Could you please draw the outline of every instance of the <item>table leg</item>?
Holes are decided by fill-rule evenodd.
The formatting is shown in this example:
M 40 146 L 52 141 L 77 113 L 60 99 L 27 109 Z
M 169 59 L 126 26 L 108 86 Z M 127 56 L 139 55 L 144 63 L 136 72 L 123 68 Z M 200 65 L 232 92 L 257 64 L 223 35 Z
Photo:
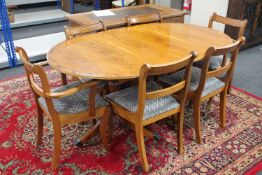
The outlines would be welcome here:
M 78 146 L 80 146 L 84 144 L 86 142 L 91 138 L 95 136 L 98 132 L 100 123 L 100 121 L 98 121 L 93 127 L 89 129 L 85 135 L 81 136 L 79 140 L 77 140 L 75 144 Z

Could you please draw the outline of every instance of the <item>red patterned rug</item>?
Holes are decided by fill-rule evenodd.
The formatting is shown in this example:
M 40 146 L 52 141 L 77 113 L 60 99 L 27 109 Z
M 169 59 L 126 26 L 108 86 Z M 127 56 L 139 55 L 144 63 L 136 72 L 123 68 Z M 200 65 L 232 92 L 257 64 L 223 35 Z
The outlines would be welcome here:
M 185 155 L 179 155 L 177 154 L 176 132 L 165 122 L 152 125 L 151 129 L 155 131 L 161 136 L 161 140 L 150 139 L 146 139 L 146 149 L 149 163 L 151 168 L 149 174 L 235 174 L 239 175 L 254 171 L 258 172 L 261 170 L 262 150 L 262 100 L 251 96 L 236 89 L 232 89 L 232 94 L 228 96 L 227 107 L 227 127 L 223 129 L 219 127 L 219 97 L 214 99 L 211 110 L 206 117 L 202 117 L 204 144 L 200 145 L 195 143 L 192 117 L 189 109 L 187 112 L 185 122 Z M 26 78 L 24 76 L 0 82 L 0 174 L 51 174 L 50 169 L 50 164 L 52 152 L 53 135 L 51 122 L 47 120 L 44 121 L 44 129 L 43 144 L 38 147 L 35 146 L 36 110 L 32 92 L 29 88 Z M 111 152 L 107 152 L 103 147 L 98 135 L 81 147 L 74 146 L 74 141 L 90 127 L 90 123 L 67 126 L 63 128 L 63 142 L 61 164 L 56 174 L 144 174 L 139 163 L 135 137 L 133 132 L 124 127 L 123 121 L 116 117 L 114 121 L 114 128 L 113 141 L 111 147 Z M 58 74 L 52 71 L 48 73 L 50 81 L 53 85 L 58 85 Z M 250 169 L 253 167 L 257 169 Z

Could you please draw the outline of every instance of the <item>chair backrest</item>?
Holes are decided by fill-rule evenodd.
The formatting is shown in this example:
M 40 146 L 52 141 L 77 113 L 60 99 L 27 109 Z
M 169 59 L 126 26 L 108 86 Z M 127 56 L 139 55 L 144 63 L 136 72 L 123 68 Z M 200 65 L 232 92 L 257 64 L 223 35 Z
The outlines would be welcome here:
M 16 47 L 16 51 L 19 55 L 24 65 L 25 70 L 27 78 L 29 82 L 29 84 L 33 91 L 35 95 L 43 97 L 45 97 L 45 93 L 49 93 L 50 92 L 50 88 L 48 82 L 47 76 L 43 68 L 39 65 L 35 65 L 31 63 L 30 64 L 29 58 L 26 52 L 23 48 L 19 47 Z M 40 78 L 40 82 L 38 82 L 37 82 L 36 78 L 35 74 L 36 75 Z M 39 86 L 39 83 L 40 83 L 41 86 Z
M 166 64 L 156 65 L 151 65 L 145 64 L 141 67 L 140 72 L 138 86 L 138 106 L 137 110 L 138 116 L 143 116 L 144 109 L 145 105 L 145 100 L 154 99 L 163 97 L 174 94 L 174 93 L 179 92 L 180 92 L 180 94 L 178 100 L 179 100 L 181 105 L 184 105 L 190 82 L 191 76 L 191 70 L 193 62 L 197 55 L 195 52 L 191 52 L 188 56 L 177 61 Z M 184 79 L 180 82 L 166 88 L 156 90 L 156 91 L 147 92 L 146 89 L 147 78 L 150 76 L 157 76 L 175 72 L 185 68 L 185 70 Z
M 228 86 L 234 70 L 240 47 L 245 42 L 245 38 L 244 37 L 240 37 L 239 39 L 232 44 L 221 48 L 216 48 L 212 47 L 208 48 L 205 54 L 203 61 L 203 65 L 201 71 L 201 75 L 199 85 L 197 89 L 199 93 L 199 95 L 203 93 L 202 92 L 205 86 L 206 80 L 209 78 L 216 77 L 223 81 L 224 82 L 226 86 Z M 210 60 L 213 56 L 218 56 L 223 54 L 223 58 L 221 66 L 215 70 L 209 70 L 209 66 Z M 228 54 L 229 56 L 230 54 L 229 62 L 227 63 Z
M 72 39 L 72 38 L 86 34 L 93 33 L 100 31 L 105 31 L 107 30 L 105 25 L 104 25 L 103 21 L 100 20 L 98 23 L 94 23 L 94 24 L 80 26 L 72 27 L 65 26 L 64 29 L 64 30 L 66 37 L 67 40 Z
M 237 38 L 242 37 L 244 34 L 245 29 L 248 21 L 246 19 L 244 20 L 239 20 L 225 17 L 221 16 L 216 13 L 213 13 L 213 14 L 210 18 L 209 22 L 208 27 L 211 28 L 213 27 L 213 23 L 214 21 L 220 23 L 230 26 L 235 27 L 239 29 L 239 32 Z
M 128 26 L 140 24 L 153 23 L 157 22 L 161 23 L 163 21 L 162 18 L 161 14 L 158 12 L 156 13 L 143 14 L 135 15 L 131 15 L 126 17 L 127 21 L 127 24 Z

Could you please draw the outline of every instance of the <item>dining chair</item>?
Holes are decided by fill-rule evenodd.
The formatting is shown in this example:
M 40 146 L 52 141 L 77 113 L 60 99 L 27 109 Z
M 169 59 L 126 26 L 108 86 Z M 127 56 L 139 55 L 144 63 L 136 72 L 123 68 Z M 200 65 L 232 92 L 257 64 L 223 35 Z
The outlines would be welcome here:
M 122 0 L 114 0 L 116 1 L 112 1 L 112 6 L 116 8 L 121 7 L 122 7 L 125 6 L 123 7 L 133 6 L 137 4 L 137 0 L 124 0 L 124 5 L 121 3 L 123 3 Z
M 212 13 L 214 14 L 210 17 L 208 26 L 209 28 L 213 28 L 213 26 L 214 22 L 223 24 L 234 27 L 238 29 L 237 39 L 240 37 L 244 36 L 244 32 L 248 21 L 246 19 L 244 20 L 239 20 L 231 18 L 221 16 L 216 13 Z M 210 59 L 209 70 L 214 70 L 220 67 L 222 63 L 223 57 L 224 56 L 215 56 Z M 203 61 L 199 61 L 199 62 L 194 63 L 194 66 L 200 67 L 201 69 Z M 228 59 L 227 62 L 229 61 Z
M 47 76 L 44 69 L 42 68 L 41 64 L 31 64 L 25 50 L 20 47 L 16 47 L 16 51 L 19 55 L 24 65 L 25 70 L 29 85 L 33 92 L 38 114 L 37 119 L 37 125 L 36 144 L 38 145 L 42 143 L 43 127 L 43 121 L 44 113 L 52 122 L 54 133 L 54 147 L 51 166 L 52 170 L 56 170 L 58 167 L 61 153 L 62 131 L 62 126 L 69 124 L 75 124 L 96 119 L 101 119 L 96 124 L 96 125 L 89 129 L 95 131 L 99 129 L 102 141 L 105 147 L 108 148 L 109 137 L 109 133 L 111 133 L 108 122 L 110 121 L 110 116 L 111 110 L 108 103 L 103 98 L 96 94 L 96 87 L 99 83 L 96 81 L 84 82 L 76 81 L 65 86 L 58 87 L 51 90 L 49 85 Z M 89 135 L 85 135 L 80 138 L 83 143 Z
M 183 154 L 183 123 L 185 102 L 189 84 L 191 76 L 191 69 L 193 62 L 194 58 L 197 56 L 195 52 L 192 52 L 186 57 L 174 62 L 168 64 L 158 65 L 151 65 L 145 64 L 141 67 L 139 76 L 138 85 L 127 88 L 110 94 L 106 95 L 106 99 L 111 103 L 111 106 L 115 114 L 128 121 L 134 126 L 138 149 L 143 169 L 146 173 L 149 169 L 146 153 L 144 139 L 144 127 L 150 124 L 175 114 L 178 114 L 178 135 L 177 139 L 178 145 L 178 150 L 179 154 Z M 150 76 L 152 76 L 174 72 L 182 68 L 186 68 L 186 73 L 181 81 L 168 87 L 163 89 L 154 81 L 147 81 Z M 174 93 L 179 91 L 180 92 L 178 96 L 172 96 Z
M 238 30 L 237 38 L 234 39 L 237 39 L 241 37 L 244 36 L 244 32 L 248 21 L 246 19 L 244 20 L 239 20 L 231 18 L 221 16 L 216 13 L 212 13 L 214 14 L 210 17 L 208 26 L 209 28 L 213 28 L 213 26 L 214 22 L 230 26 L 237 28 Z M 209 65 L 209 70 L 215 70 L 221 67 L 222 63 L 225 58 L 224 59 L 223 55 L 218 55 L 220 56 L 215 56 L 211 57 Z M 205 113 L 206 113 L 210 110 L 211 106 L 211 102 L 213 98 L 210 98 L 207 105 Z M 201 68 L 202 68 L 203 62 L 201 61 L 199 61 L 195 63 L 194 62 L 194 66 Z M 231 86 L 232 82 L 233 74 L 229 84 L 228 93 L 230 93 Z M 228 63 L 230 59 L 226 59 L 226 63 Z M 226 58 L 226 55 L 225 56 Z
M 130 15 L 126 17 L 127 22 L 127 26 L 137 25 L 139 24 L 154 23 L 159 22 L 157 23 L 162 23 L 163 21 L 161 14 L 158 12 L 155 13 L 143 14 L 134 15 Z
M 64 28 L 64 32 L 67 40 L 70 40 L 76 37 L 84 35 L 98 32 L 102 31 L 106 31 L 107 29 L 103 21 L 101 19 L 98 23 L 94 23 L 94 24 L 80 26 L 72 27 L 65 26 Z M 63 73 L 61 73 L 61 74 L 63 85 L 66 85 L 67 83 L 67 75 Z M 73 77 L 73 80 L 79 80 L 79 79 L 83 81 L 88 81 L 91 79 L 85 79 L 77 77 Z
M 103 31 L 106 31 L 107 29 L 103 21 L 101 19 L 98 23 L 94 23 L 94 24 L 80 26 L 72 27 L 66 26 L 65 25 L 64 30 L 66 37 L 66 39 L 69 40 L 78 36 L 79 36 L 92 33 Z
M 196 136 L 197 143 L 202 144 L 201 123 L 200 118 L 201 113 L 200 108 L 202 102 L 209 99 L 214 96 L 220 94 L 220 126 L 225 129 L 226 125 L 226 111 L 225 113 L 226 105 L 226 99 L 227 91 L 229 87 L 229 84 L 233 74 L 238 54 L 240 47 L 245 41 L 245 37 L 241 37 L 231 45 L 220 48 L 216 48 L 212 47 L 208 48 L 204 56 L 202 69 L 193 66 L 192 71 L 192 77 L 187 98 L 193 101 L 193 113 Z M 184 74 L 185 70 L 178 71 L 180 72 L 160 77 L 159 81 L 163 84 L 171 85 L 176 83 L 182 79 Z M 209 70 L 209 66 L 212 56 L 217 56 L 219 55 L 223 55 L 223 59 L 221 67 L 217 68 L 216 70 Z M 232 53 L 230 58 L 227 57 L 228 53 Z M 226 64 L 227 59 L 230 61 Z

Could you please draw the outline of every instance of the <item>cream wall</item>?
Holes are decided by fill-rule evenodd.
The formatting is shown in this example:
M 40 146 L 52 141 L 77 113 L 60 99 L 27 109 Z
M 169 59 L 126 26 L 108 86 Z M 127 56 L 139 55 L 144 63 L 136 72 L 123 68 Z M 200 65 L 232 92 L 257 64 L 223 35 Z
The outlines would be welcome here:
M 230 0 L 192 0 L 192 9 L 191 13 L 190 22 L 191 24 L 195 24 L 203 26 L 208 26 L 208 23 L 209 19 L 213 12 L 215 12 L 220 15 L 222 16 L 226 16 L 228 7 L 228 1 Z M 221 31 L 224 31 L 224 25 L 218 24 L 214 24 L 214 28 Z

